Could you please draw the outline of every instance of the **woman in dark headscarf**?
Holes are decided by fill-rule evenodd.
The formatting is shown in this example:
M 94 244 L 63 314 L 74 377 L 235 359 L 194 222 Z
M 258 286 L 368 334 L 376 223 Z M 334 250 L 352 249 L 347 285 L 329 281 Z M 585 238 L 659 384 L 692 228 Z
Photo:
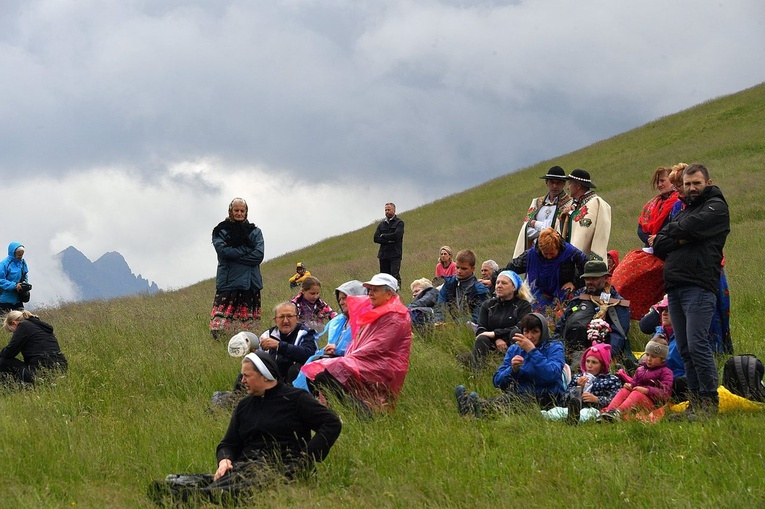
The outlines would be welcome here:
M 215 227 L 212 233 L 212 242 L 217 254 L 218 262 L 216 278 L 216 292 L 211 314 L 210 329 L 213 338 L 217 340 L 222 331 L 229 331 L 235 328 L 239 330 L 253 330 L 261 315 L 261 302 L 260 291 L 263 287 L 260 266 L 264 256 L 264 242 L 261 230 L 247 220 L 248 206 L 244 199 L 236 198 L 230 203 L 227 218 Z

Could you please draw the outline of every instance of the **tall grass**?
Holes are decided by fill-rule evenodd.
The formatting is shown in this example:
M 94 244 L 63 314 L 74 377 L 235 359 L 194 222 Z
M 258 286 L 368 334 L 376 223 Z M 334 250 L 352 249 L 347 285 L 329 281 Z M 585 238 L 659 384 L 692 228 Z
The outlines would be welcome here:
M 314 480 L 264 491 L 249 505 L 268 507 L 470 507 L 578 505 L 595 506 L 757 507 L 765 504 L 763 414 L 727 414 L 703 424 L 662 423 L 572 427 L 543 421 L 536 411 L 526 409 L 491 421 L 458 417 L 454 403 L 453 386 L 463 383 L 487 396 L 494 394 L 489 371 L 473 377 L 456 365 L 453 355 L 470 347 L 472 337 L 468 330 L 454 324 L 430 336 L 415 338 L 407 381 L 395 412 L 365 424 L 341 409 L 345 430 Z M 29 391 L 3 391 L 0 395 L 0 507 L 152 507 L 144 492 L 150 481 L 174 472 L 211 472 L 215 466 L 214 450 L 228 423 L 229 413 L 209 406 L 211 392 L 231 387 L 239 365 L 225 353 L 225 343 L 212 342 L 206 327 L 215 284 L 209 280 L 178 291 L 112 301 L 72 304 L 40 311 L 41 318 L 53 324 L 71 364 L 69 373 Z M 490 257 L 503 264 L 509 260 L 522 217 L 532 196 L 540 195 L 544 186 L 538 178 L 553 164 L 587 169 L 615 214 L 611 246 L 624 252 L 640 246 L 635 234 L 637 214 L 652 193 L 648 183 L 654 167 L 681 161 L 706 163 L 730 204 L 733 228 L 726 247 L 727 269 L 732 291 L 732 330 L 737 351 L 764 355 L 762 325 L 765 205 L 760 196 L 765 183 L 765 86 L 761 85 L 735 95 L 715 100 L 596 144 L 401 214 L 406 223 L 405 251 L 402 275 L 405 281 L 432 275 L 440 245 L 474 249 L 481 261 Z M 298 258 L 324 282 L 324 298 L 333 303 L 332 289 L 349 278 L 366 279 L 377 271 L 376 246 L 371 242 L 375 224 L 316 244 L 264 264 L 264 329 L 273 304 L 291 296 L 287 281 Z M 209 225 L 200 225 L 200 235 L 206 235 Z

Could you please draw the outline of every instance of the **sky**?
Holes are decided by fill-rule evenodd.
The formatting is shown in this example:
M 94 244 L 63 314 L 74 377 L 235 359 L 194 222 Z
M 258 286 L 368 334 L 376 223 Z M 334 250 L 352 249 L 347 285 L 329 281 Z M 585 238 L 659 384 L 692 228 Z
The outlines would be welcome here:
M 549 0 L 268 0 L 3 0 L 0 4 L 0 216 L 5 219 L 0 246 L 17 240 L 25 245 L 34 303 L 48 305 L 77 298 L 53 256 L 72 244 L 93 261 L 109 251 L 120 251 L 134 272 L 166 289 L 181 288 L 215 276 L 216 258 L 210 240 L 212 228 L 225 217 L 229 201 L 238 195 L 248 200 L 251 221 L 263 229 L 268 259 L 382 219 L 384 202 L 394 201 L 402 212 L 703 102 L 765 82 L 765 2 L 758 0 L 632 2 Z

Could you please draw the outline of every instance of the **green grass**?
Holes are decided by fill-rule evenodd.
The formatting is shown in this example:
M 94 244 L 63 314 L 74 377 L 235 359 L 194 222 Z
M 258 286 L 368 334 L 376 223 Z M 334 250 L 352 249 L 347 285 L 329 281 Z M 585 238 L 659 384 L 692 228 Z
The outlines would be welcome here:
M 429 338 L 415 338 L 409 374 L 396 411 L 365 424 L 343 411 L 344 431 L 314 481 L 264 490 L 251 505 L 267 507 L 549 507 L 555 505 L 664 507 L 756 507 L 765 504 L 763 414 L 727 414 L 704 424 L 661 423 L 571 427 L 543 421 L 535 411 L 524 411 L 494 420 L 460 419 L 455 409 L 453 387 L 461 382 L 487 396 L 492 394 L 491 372 L 472 379 L 455 364 L 454 354 L 469 347 L 472 335 L 465 329 L 449 328 Z M 53 324 L 71 365 L 67 375 L 32 391 L 0 393 L 0 507 L 152 507 L 144 492 L 150 481 L 175 472 L 213 472 L 215 465 L 214 450 L 228 423 L 229 413 L 208 408 L 212 391 L 230 388 L 239 363 L 226 355 L 224 343 L 213 343 L 206 328 L 215 285 L 211 279 L 178 291 L 105 302 L 71 304 L 39 312 L 43 319 Z M 635 233 L 638 211 L 652 194 L 648 181 L 655 167 L 683 161 L 706 163 L 729 202 L 733 228 L 726 247 L 727 271 L 731 287 L 733 340 L 738 352 L 752 352 L 764 357 L 763 290 L 765 206 L 760 196 L 765 186 L 765 84 L 691 109 L 402 214 L 407 226 L 402 275 L 405 281 L 432 275 L 440 245 L 474 249 L 481 260 L 492 258 L 504 265 L 511 256 L 520 222 L 531 198 L 544 190 L 539 178 L 553 164 L 587 169 L 615 214 L 610 246 L 624 253 L 640 246 Z M 376 246 L 372 242 L 374 223 L 365 228 L 321 242 L 263 264 L 265 317 L 275 303 L 291 296 L 287 282 L 296 261 L 302 259 L 325 284 L 324 298 L 332 302 L 331 289 L 350 278 L 365 279 L 377 271 Z M 635 342 L 646 340 L 633 332 Z

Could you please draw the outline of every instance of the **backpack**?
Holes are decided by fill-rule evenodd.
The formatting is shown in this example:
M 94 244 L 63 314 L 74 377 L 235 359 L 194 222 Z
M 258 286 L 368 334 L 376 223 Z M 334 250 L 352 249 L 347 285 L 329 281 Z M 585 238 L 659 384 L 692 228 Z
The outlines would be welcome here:
M 760 359 L 753 355 L 737 355 L 730 358 L 726 361 L 723 371 L 723 386 L 734 394 L 754 401 L 765 402 L 765 385 L 762 380 L 765 373 L 765 367 Z

